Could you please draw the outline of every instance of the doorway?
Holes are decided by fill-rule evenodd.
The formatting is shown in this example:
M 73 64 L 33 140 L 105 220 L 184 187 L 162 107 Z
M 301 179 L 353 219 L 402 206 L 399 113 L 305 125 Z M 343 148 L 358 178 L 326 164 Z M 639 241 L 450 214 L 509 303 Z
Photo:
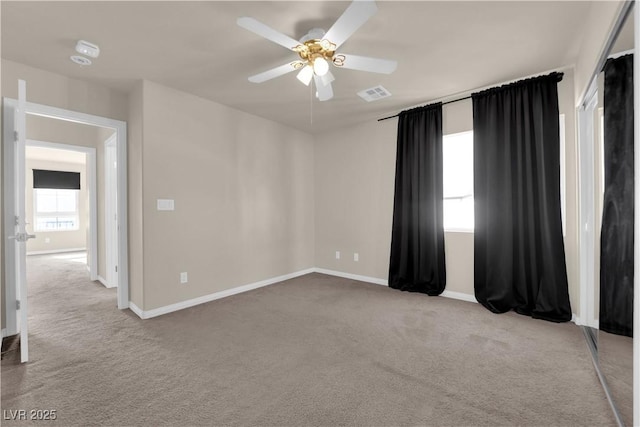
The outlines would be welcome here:
M 92 147 L 26 139 L 26 164 L 25 191 L 26 219 L 30 224 L 30 232 L 37 237 L 27 242 L 27 256 L 67 252 L 87 252 L 87 266 L 91 281 L 99 280 L 98 250 L 98 202 L 96 159 L 96 149 Z M 46 182 L 35 182 L 36 175 L 46 173 L 51 176 L 51 172 L 56 172 L 53 176 L 57 176 L 78 175 L 78 189 L 59 189 L 54 185 L 46 185 Z M 49 120 L 33 116 L 26 126 L 43 130 L 40 134 L 53 136 L 58 139 L 65 134 L 46 125 Z M 67 131 L 80 125 L 65 123 Z
M 26 102 L 23 113 L 29 116 L 40 117 L 111 129 L 115 138 L 115 154 L 118 167 L 116 174 L 116 190 L 117 204 L 116 211 L 118 223 L 115 235 L 117 254 L 117 307 L 121 309 L 129 308 L 127 256 L 127 194 L 126 167 L 127 163 L 126 152 L 126 123 L 116 120 L 34 103 Z M 7 242 L 8 236 L 15 228 L 16 194 L 21 191 L 16 189 L 16 183 L 20 184 L 15 175 L 16 143 L 17 135 L 14 118 L 19 116 L 17 100 L 5 98 L 3 112 L 4 129 L 3 136 L 4 164 L 4 196 L 3 200 L 5 217 L 3 241 Z M 5 290 L 6 336 L 15 335 L 23 329 L 20 324 L 20 318 L 26 319 L 26 300 L 21 305 L 20 298 L 20 290 L 16 285 L 22 279 L 20 269 L 16 267 L 19 263 L 20 254 L 10 250 L 5 250 Z

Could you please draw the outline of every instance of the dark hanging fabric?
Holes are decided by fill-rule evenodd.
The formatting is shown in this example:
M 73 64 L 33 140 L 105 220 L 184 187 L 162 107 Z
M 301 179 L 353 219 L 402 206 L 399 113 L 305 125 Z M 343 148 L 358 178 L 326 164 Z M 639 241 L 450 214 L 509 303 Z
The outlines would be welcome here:
M 74 172 L 57 171 L 33 169 L 33 188 L 58 189 L 65 189 L 80 190 L 80 173 Z
M 475 231 L 474 238 L 474 277 L 475 295 L 478 301 L 491 311 L 498 313 L 514 310 L 521 314 L 556 322 L 570 321 L 572 314 L 569 300 L 561 217 L 560 178 L 559 117 L 557 84 L 562 78 L 562 73 L 553 73 L 473 94 Z
M 633 337 L 634 261 L 634 139 L 633 70 L 633 54 L 606 61 L 604 69 L 604 162 L 605 184 L 601 235 L 599 328 L 603 331 Z
M 442 104 L 436 104 L 400 112 L 398 126 L 394 206 L 389 277 L 389 286 L 399 290 L 425 293 L 429 295 L 438 295 L 444 291 L 446 282 L 443 219 L 442 129 Z

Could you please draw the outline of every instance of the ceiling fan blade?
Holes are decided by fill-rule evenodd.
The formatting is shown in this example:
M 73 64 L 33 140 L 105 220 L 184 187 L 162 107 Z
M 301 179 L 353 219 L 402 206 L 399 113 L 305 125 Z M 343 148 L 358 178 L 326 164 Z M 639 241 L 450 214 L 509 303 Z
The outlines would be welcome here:
M 314 80 L 316 88 L 319 101 L 325 101 L 333 98 L 333 92 L 332 88 L 331 83 L 324 84 L 320 76 L 314 75 Z
M 347 54 L 336 54 L 333 61 L 336 67 L 377 73 L 388 74 L 392 73 L 397 67 L 397 61 Z
M 335 44 L 336 48 L 343 44 L 347 39 L 371 17 L 377 12 L 377 7 L 374 0 L 354 0 L 341 16 L 327 32 L 323 38 Z
M 273 42 L 291 50 L 301 44 L 298 41 L 277 31 L 255 19 L 250 17 L 242 17 L 237 19 L 237 24 L 242 27 Z
M 274 68 L 252 76 L 248 78 L 249 81 L 255 83 L 261 83 L 268 80 L 281 76 L 290 72 L 294 71 L 300 67 L 294 66 L 298 63 L 292 62 Z

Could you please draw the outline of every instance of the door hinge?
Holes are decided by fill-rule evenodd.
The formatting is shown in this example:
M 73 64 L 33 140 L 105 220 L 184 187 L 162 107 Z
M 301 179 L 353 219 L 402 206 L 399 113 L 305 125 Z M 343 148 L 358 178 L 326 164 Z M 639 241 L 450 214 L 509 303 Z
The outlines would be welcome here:
M 21 307 L 20 300 L 16 300 L 16 309 L 19 310 L 20 310 Z
M 19 140 L 19 135 L 18 131 L 14 131 L 14 142 L 18 142 Z
M 115 272 L 118 272 L 118 268 L 119 267 L 115 266 Z

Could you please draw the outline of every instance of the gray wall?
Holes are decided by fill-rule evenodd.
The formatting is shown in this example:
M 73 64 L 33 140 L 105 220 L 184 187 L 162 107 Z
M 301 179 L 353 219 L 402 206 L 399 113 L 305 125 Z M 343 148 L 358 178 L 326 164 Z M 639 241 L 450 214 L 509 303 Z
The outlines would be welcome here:
M 142 219 L 142 254 L 133 251 L 132 258 L 142 256 L 143 276 L 142 309 L 148 310 L 243 285 L 313 267 L 314 261 L 314 211 L 313 138 L 308 134 L 157 84 L 145 81 L 142 90 L 142 139 L 135 142 L 141 145 L 141 176 L 137 175 L 134 180 L 141 179 L 142 205 L 137 204 L 135 216 Z M 175 211 L 156 211 L 156 199 L 175 199 Z M 179 272 L 189 272 L 189 283 L 183 286 L 179 283 Z M 139 296 L 138 282 L 131 287 Z M 129 160 L 140 161 L 138 153 Z

